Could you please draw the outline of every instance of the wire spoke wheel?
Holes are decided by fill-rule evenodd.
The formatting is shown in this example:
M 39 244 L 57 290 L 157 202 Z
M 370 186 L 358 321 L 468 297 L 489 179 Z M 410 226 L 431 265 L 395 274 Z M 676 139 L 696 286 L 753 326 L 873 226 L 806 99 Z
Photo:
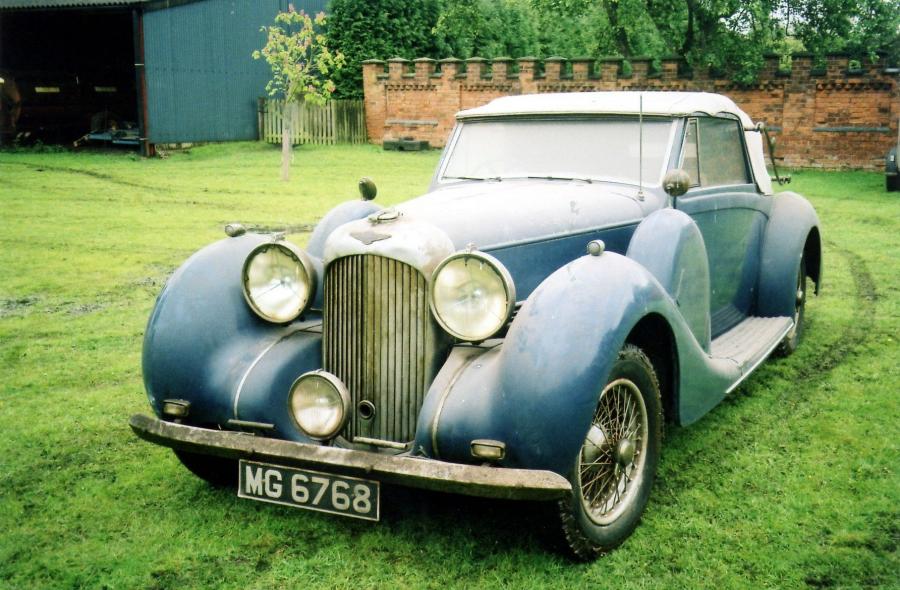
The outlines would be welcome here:
M 640 391 L 635 383 L 628 379 L 620 378 L 608 384 L 601 393 L 588 435 L 582 447 L 577 474 L 585 513 L 595 524 L 604 525 L 615 521 L 635 498 L 634 491 L 640 483 L 647 446 L 648 423 L 646 406 Z
M 662 437 L 662 402 L 660 386 L 654 366 L 642 349 L 632 344 L 626 344 L 620 351 L 610 369 L 606 384 L 599 393 L 589 427 L 568 477 L 574 491 L 570 497 L 558 503 L 560 523 L 567 546 L 575 557 L 586 560 L 594 559 L 624 542 L 638 524 L 649 497 L 658 464 Z

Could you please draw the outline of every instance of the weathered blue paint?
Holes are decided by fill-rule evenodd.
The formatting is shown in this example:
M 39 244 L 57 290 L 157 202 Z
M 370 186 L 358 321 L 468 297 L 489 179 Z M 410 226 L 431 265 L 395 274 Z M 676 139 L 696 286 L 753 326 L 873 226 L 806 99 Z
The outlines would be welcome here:
M 642 222 L 632 238 L 626 255 L 645 267 L 657 280 L 673 301 L 702 349 L 708 353 L 711 336 L 710 319 L 710 278 L 707 250 L 700 231 L 693 219 L 683 212 L 672 209 L 660 209 L 650 215 Z
M 250 311 L 243 297 L 240 280 L 243 261 L 253 247 L 271 238 L 256 234 L 248 234 L 237 238 L 229 238 L 210 245 L 196 253 L 174 273 L 159 296 L 145 333 L 142 359 L 144 383 L 153 410 L 160 416 L 164 399 L 184 399 L 191 402 L 191 419 L 194 424 L 224 424 L 234 417 L 274 423 L 280 436 L 293 440 L 307 440 L 294 427 L 284 409 L 287 389 L 305 367 L 316 368 L 320 366 L 320 334 L 313 332 L 298 332 L 299 325 L 279 326 L 265 322 Z M 235 416 L 235 395 L 245 377 L 242 396 L 244 403 Z M 263 359 L 248 373 L 249 369 L 261 354 Z
M 822 256 L 818 217 L 812 205 L 797 193 L 785 192 L 775 197 L 766 231 L 760 259 L 762 271 L 759 278 L 759 296 L 757 300 L 757 314 L 763 316 L 781 316 L 793 314 L 796 300 L 795 281 L 806 245 L 809 241 L 807 273 L 815 283 L 817 293 L 822 280 L 821 269 Z
M 689 421 L 720 401 L 729 384 L 741 377 L 734 363 L 709 357 L 700 346 L 672 300 L 650 272 L 631 258 L 608 252 L 598 257 L 584 256 L 556 271 L 528 298 L 501 346 L 493 347 L 457 370 L 448 394 L 443 390 L 444 380 L 438 377 L 419 418 L 416 446 L 449 461 L 471 462 L 469 443 L 478 437 L 507 441 L 507 457 L 503 465 L 535 467 L 567 474 L 583 441 L 600 392 L 617 353 L 638 321 L 650 313 L 662 316 L 673 329 L 682 367 L 680 389 L 691 394 L 682 399 L 680 411 Z M 432 448 L 434 416 L 440 406 L 436 449 Z
M 265 44 L 265 34 L 259 29 L 272 23 L 277 12 L 288 10 L 289 4 L 312 15 L 325 9 L 326 0 L 256 0 L 249 2 L 230 0 L 203 0 L 146 11 L 143 18 L 145 67 L 147 88 L 148 134 L 151 143 L 244 140 L 256 139 L 258 134 L 257 98 L 265 95 L 265 87 L 272 74 L 264 60 L 252 60 L 251 53 Z
M 429 389 L 421 409 L 412 454 L 471 463 L 470 441 L 488 437 L 508 444 L 504 466 L 548 469 L 567 475 L 585 435 L 600 392 L 614 360 L 636 325 L 651 316 L 665 322 L 673 338 L 675 420 L 686 424 L 701 418 L 772 349 L 763 342 L 740 362 L 714 354 L 717 336 L 749 316 L 790 317 L 794 312 L 796 275 L 802 255 L 807 256 L 807 271 L 818 285 L 821 280 L 821 242 L 816 214 L 809 202 L 792 193 L 764 197 L 752 185 L 692 190 L 677 199 L 675 208 L 658 188 L 645 189 L 641 198 L 633 188 L 612 184 L 538 180 L 436 184 L 429 194 L 398 206 L 401 218 L 375 225 L 364 218 L 381 208 L 373 202 L 355 201 L 342 204 L 323 219 L 311 237 L 308 250 L 322 278 L 323 264 L 348 253 L 390 256 L 414 265 L 428 278 L 441 258 L 472 243 L 502 261 L 513 277 L 522 306 L 504 336 L 478 345 L 457 344 Z M 145 383 L 156 413 L 165 397 L 191 400 L 194 423 L 224 425 L 231 418 L 274 424 L 276 437 L 306 441 L 287 413 L 287 395 L 291 382 L 303 372 L 321 367 L 320 316 L 315 312 L 288 326 L 273 326 L 256 318 L 242 299 L 239 270 L 247 253 L 266 237 L 248 236 L 220 241 L 195 254 L 169 281 L 149 322 L 144 349 Z M 600 257 L 583 254 L 588 240 L 604 239 L 607 250 Z M 387 236 L 370 244 L 353 236 L 374 229 Z M 323 305 L 319 288 L 315 307 Z M 679 161 L 676 148 L 670 167 Z

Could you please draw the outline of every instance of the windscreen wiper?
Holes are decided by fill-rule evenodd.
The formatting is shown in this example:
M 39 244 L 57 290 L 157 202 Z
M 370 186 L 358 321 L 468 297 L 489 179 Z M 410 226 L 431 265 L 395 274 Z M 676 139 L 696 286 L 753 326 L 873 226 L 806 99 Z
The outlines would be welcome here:
M 526 178 L 531 179 L 554 180 L 586 182 L 584 183 L 593 184 L 593 179 L 586 177 L 567 177 L 551 176 L 527 176 Z
M 484 181 L 494 181 L 498 182 L 502 181 L 502 178 L 498 176 L 494 177 L 481 177 L 459 176 L 443 176 L 444 179 L 459 179 L 463 180 Z

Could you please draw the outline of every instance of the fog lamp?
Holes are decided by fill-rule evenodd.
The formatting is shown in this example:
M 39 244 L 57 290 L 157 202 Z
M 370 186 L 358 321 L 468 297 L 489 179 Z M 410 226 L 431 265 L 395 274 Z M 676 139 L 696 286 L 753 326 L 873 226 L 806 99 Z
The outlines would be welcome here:
M 339 433 L 347 420 L 350 396 L 346 386 L 335 376 L 323 370 L 318 370 L 303 374 L 293 384 L 289 393 L 288 402 L 291 415 L 299 428 L 311 438 L 319 440 L 331 439 Z

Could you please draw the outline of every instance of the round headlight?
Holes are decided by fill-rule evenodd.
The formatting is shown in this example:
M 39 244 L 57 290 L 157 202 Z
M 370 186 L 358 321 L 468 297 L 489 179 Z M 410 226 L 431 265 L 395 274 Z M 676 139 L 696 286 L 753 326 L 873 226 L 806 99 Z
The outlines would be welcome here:
M 329 439 L 336 435 L 343 427 L 348 414 L 347 409 L 350 403 L 349 392 L 342 382 L 335 376 L 327 372 L 319 370 L 303 374 L 292 385 L 288 400 L 291 415 L 301 430 L 313 439 Z
M 510 319 L 515 303 L 515 287 L 509 273 L 498 260 L 482 252 L 463 252 L 452 255 L 440 263 L 433 274 L 431 285 L 431 303 L 433 312 L 440 325 L 452 335 L 462 340 L 475 342 L 484 340 L 496 334 Z
M 315 269 L 305 253 L 294 245 L 283 241 L 260 244 L 251 251 L 244 263 L 242 273 L 242 282 L 244 297 L 257 316 L 274 323 L 287 323 L 297 318 L 312 300 L 315 290 Z

